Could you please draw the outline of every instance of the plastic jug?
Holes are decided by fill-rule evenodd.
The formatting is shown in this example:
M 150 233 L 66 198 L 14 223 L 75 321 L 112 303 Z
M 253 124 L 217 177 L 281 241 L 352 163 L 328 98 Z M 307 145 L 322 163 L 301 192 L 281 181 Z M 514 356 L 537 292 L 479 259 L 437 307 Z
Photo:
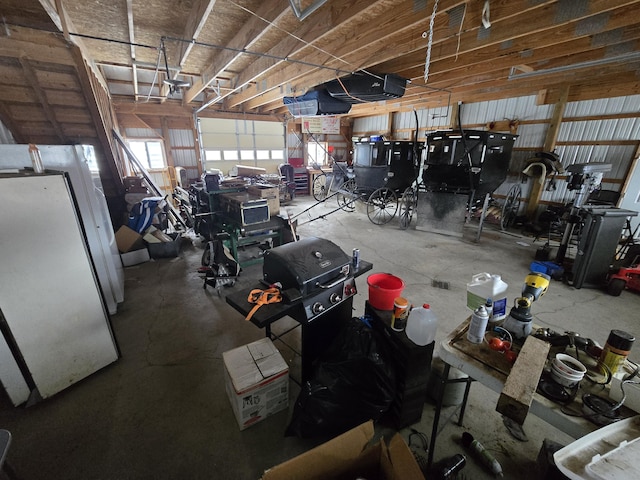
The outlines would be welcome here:
M 491 298 L 493 302 L 492 322 L 496 322 L 504 320 L 507 314 L 507 296 L 506 296 L 508 285 L 502 280 L 500 275 L 485 273 L 480 273 L 473 276 L 471 282 L 467 283 L 467 307 L 475 311 L 479 306 L 484 305 L 487 299 Z
M 437 318 L 431 309 L 429 304 L 425 304 L 421 307 L 413 308 L 410 313 L 407 321 L 406 332 L 407 337 L 417 345 L 422 346 L 428 345 L 435 340 L 437 325 Z

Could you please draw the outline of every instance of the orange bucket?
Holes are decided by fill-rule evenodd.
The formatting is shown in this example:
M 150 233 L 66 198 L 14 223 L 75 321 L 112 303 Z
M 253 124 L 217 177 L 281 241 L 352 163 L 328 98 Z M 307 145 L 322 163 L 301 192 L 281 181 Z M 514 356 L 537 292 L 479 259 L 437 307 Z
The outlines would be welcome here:
M 369 289 L 369 302 L 372 307 L 377 309 L 390 311 L 394 309 L 394 300 L 401 295 L 405 285 L 402 279 L 393 275 L 386 273 L 377 273 L 368 276 L 367 281 Z

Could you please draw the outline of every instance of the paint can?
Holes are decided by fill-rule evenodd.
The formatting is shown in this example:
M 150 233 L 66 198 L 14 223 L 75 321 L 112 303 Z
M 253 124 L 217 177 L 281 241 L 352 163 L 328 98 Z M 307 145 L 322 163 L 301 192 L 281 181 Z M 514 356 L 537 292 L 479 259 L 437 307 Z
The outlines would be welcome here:
M 610 332 L 600 357 L 600 361 L 606 365 L 610 370 L 613 375 L 618 372 L 624 363 L 635 340 L 634 336 L 624 331 L 615 329 Z
M 391 323 L 391 328 L 396 331 L 403 331 L 406 326 L 409 313 L 409 305 L 408 300 L 402 297 L 398 297 L 394 299 L 394 308 Z

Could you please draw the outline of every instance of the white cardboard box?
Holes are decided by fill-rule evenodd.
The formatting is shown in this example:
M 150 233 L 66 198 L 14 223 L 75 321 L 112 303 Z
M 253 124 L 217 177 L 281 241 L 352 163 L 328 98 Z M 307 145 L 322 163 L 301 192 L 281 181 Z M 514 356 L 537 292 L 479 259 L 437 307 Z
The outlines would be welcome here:
M 266 337 L 255 342 L 223 353 L 223 359 L 225 370 L 225 387 L 240 429 L 243 430 L 275 413 L 288 407 L 288 365 L 270 339 Z
M 122 262 L 124 267 L 135 265 L 149 261 L 150 257 L 147 248 L 143 248 L 141 249 L 135 250 L 120 254 Z

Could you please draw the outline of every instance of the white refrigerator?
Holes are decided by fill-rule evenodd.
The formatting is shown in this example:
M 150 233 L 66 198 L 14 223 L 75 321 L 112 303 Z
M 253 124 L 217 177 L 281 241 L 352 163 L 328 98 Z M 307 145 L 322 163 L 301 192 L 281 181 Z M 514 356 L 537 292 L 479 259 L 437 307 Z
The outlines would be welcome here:
M 13 404 L 31 403 L 59 392 L 116 360 L 119 354 L 86 240 L 84 226 L 68 175 L 64 173 L 30 174 L 0 174 L 0 307 L 0 380 Z
M 90 252 L 95 266 L 102 292 L 110 314 L 116 314 L 118 304 L 124 300 L 124 273 L 106 201 L 98 178 L 93 178 L 82 146 L 46 145 L 38 145 L 45 169 L 68 172 L 85 228 Z M 6 169 L 21 169 L 33 166 L 27 145 L 0 145 L 0 171 Z

